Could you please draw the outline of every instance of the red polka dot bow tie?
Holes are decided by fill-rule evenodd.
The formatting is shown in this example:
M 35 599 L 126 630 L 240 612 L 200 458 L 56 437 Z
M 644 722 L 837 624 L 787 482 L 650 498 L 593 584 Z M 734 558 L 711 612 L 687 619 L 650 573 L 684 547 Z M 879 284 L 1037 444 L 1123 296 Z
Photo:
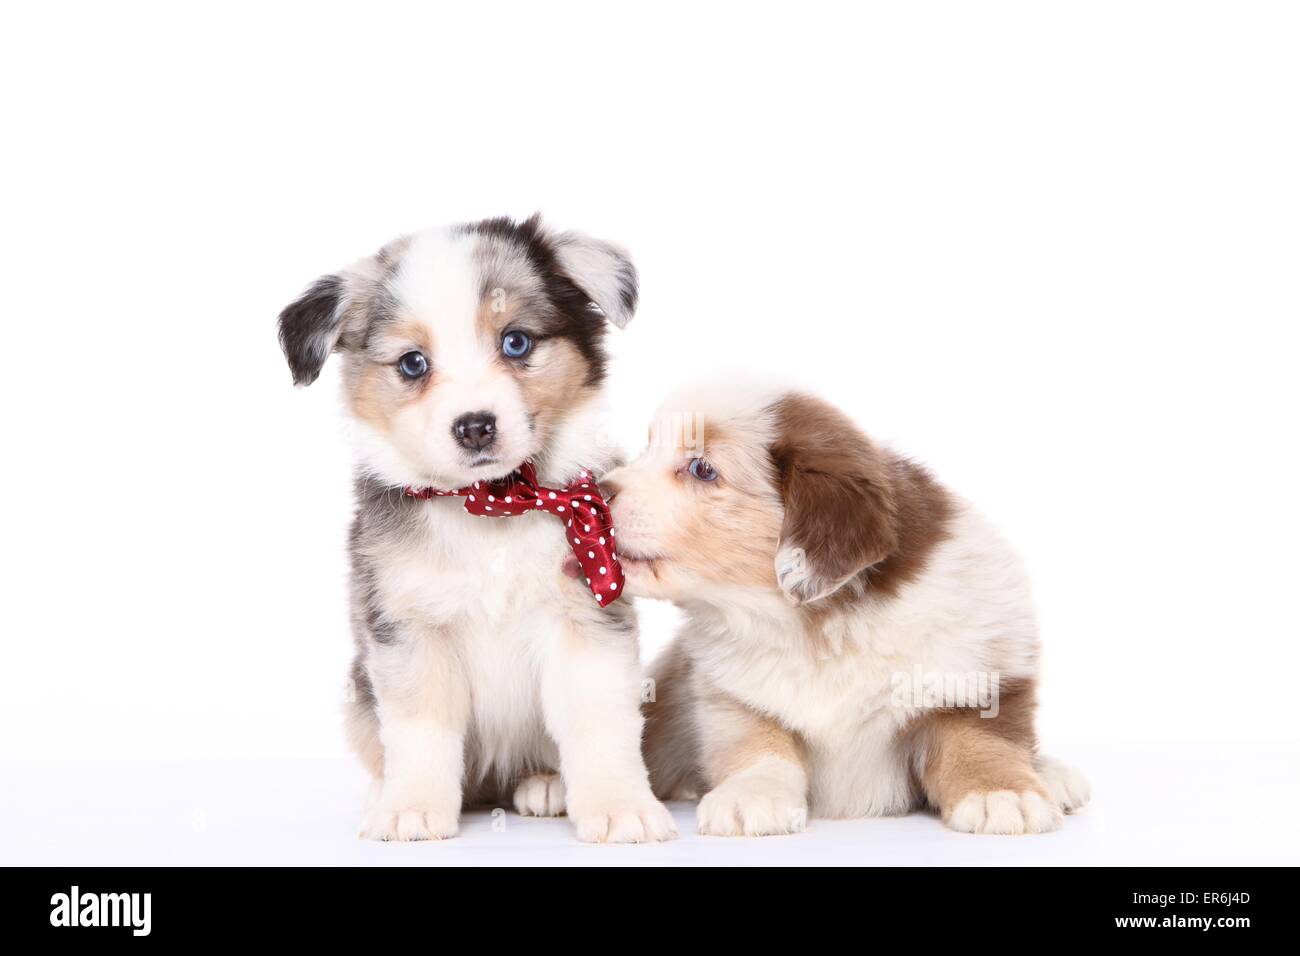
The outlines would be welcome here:
M 459 497 L 465 498 L 464 509 L 474 515 L 490 517 L 510 517 L 538 511 L 552 513 L 565 522 L 567 540 L 597 602 L 606 607 L 621 596 L 624 583 L 624 574 L 615 552 L 614 537 L 609 508 L 595 480 L 588 471 L 583 471 L 564 488 L 547 488 L 538 483 L 534 464 L 526 462 L 514 474 L 493 482 L 476 482 L 471 486 L 454 490 L 407 487 L 405 493 L 414 498 Z

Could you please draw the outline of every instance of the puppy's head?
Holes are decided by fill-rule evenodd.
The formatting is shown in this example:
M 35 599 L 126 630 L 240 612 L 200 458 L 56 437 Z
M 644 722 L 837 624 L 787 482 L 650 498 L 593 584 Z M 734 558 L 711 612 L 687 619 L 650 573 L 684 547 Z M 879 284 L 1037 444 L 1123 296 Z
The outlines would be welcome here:
M 923 470 L 876 447 L 844 414 L 822 401 L 798 392 L 729 387 L 687 388 L 670 399 L 656 417 L 648 449 L 633 462 L 612 472 L 605 482 L 630 593 L 673 600 L 724 603 L 757 592 L 780 592 L 794 606 L 813 605 L 839 594 L 862 594 L 865 587 L 888 590 L 916 572 L 916 558 L 939 535 L 947 508 L 944 493 Z
M 280 339 L 297 385 L 313 383 L 331 352 L 342 353 L 346 405 L 356 423 L 363 469 L 388 483 L 452 488 L 508 474 L 526 460 L 541 455 L 558 429 L 595 396 L 605 376 L 605 321 L 621 327 L 630 320 L 637 300 L 636 273 L 626 254 L 614 245 L 577 233 L 549 233 L 536 216 L 522 223 L 499 219 L 423 232 L 396 241 L 344 271 L 321 278 L 279 315 Z

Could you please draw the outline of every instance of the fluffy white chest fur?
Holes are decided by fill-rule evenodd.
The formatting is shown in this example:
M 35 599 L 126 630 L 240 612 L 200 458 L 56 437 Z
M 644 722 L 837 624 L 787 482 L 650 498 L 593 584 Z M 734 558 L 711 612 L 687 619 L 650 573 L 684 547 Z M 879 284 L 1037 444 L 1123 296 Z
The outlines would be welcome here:
M 503 782 L 523 770 L 557 766 L 556 747 L 544 731 L 540 692 L 541 663 L 564 633 L 562 588 L 573 589 L 574 583 L 563 578 L 560 565 L 566 552 L 561 523 L 549 514 L 528 514 L 505 518 L 484 518 L 468 514 L 457 499 L 436 499 L 425 503 L 420 547 L 380 556 L 378 585 L 388 607 L 430 624 L 427 640 L 451 641 L 470 693 L 470 724 L 466 738 L 467 782 L 480 783 L 490 774 Z
M 923 711 L 914 685 L 928 675 L 971 675 L 973 679 L 1009 680 L 1034 674 L 1038 635 L 1027 580 L 1020 561 L 993 528 L 963 503 L 953 516 L 950 537 L 938 547 L 925 571 L 893 598 L 867 603 L 850 614 L 827 618 L 820 632 L 793 646 L 789 634 L 803 626 L 779 599 L 694 609 L 688 634 L 690 652 L 702 676 L 722 690 L 797 732 L 810 751 L 812 812 L 835 817 L 902 813 L 913 807 L 912 753 L 901 730 Z

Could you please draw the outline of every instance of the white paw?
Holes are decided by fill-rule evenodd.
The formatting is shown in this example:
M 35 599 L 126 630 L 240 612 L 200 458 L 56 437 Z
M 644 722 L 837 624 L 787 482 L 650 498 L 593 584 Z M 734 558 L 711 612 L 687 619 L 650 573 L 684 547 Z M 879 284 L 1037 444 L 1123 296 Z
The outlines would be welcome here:
M 361 838 L 383 841 L 415 841 L 438 840 L 453 837 L 459 832 L 458 809 L 441 810 L 430 806 L 415 806 L 395 807 L 385 804 L 382 800 L 365 814 L 359 834 Z
M 1071 813 L 1087 805 L 1091 796 L 1090 784 L 1078 769 L 1053 758 L 1039 757 L 1036 763 L 1038 773 L 1049 793 L 1065 813 Z
M 697 809 L 699 833 L 717 836 L 758 836 L 796 833 L 806 829 L 807 808 L 803 795 L 760 778 L 741 776 L 728 779 L 703 797 Z
M 538 773 L 530 776 L 521 781 L 514 792 L 513 801 L 516 811 L 521 815 L 527 816 L 550 817 L 559 816 L 565 814 L 565 788 L 560 775 L 552 773 Z
M 568 812 L 577 830 L 578 839 L 584 842 L 603 843 L 640 843 L 670 840 L 677 836 L 675 824 L 668 809 L 648 792 L 643 796 L 631 799 L 600 801 L 585 803 L 571 802 Z
M 1059 828 L 1063 823 L 1061 810 L 1033 790 L 1017 793 L 1007 790 L 970 793 L 960 800 L 947 818 L 948 827 L 961 832 L 991 834 L 1021 834 L 1046 832 Z

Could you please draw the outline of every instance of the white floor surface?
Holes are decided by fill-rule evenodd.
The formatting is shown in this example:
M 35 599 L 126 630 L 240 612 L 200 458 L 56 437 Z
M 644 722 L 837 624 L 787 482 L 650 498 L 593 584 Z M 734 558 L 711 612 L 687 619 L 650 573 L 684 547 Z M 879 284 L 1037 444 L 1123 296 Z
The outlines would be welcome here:
M 590 846 L 577 843 L 567 819 L 523 819 L 512 812 L 467 812 L 458 838 L 433 844 L 376 844 L 355 837 L 366 787 L 362 773 L 348 761 L 214 762 L 151 764 L 9 764 L 0 768 L 0 865 L 690 865 L 1152 864 L 1300 864 L 1298 817 L 1286 802 L 1300 791 L 1300 745 L 1126 745 L 1090 747 L 1058 755 L 1079 765 L 1093 782 L 1093 804 L 1053 834 L 1022 837 L 971 836 L 949 832 L 931 815 L 852 821 L 811 820 L 807 833 L 777 838 L 704 838 L 695 833 L 693 804 L 673 805 L 682 837 L 670 843 L 650 846 Z

